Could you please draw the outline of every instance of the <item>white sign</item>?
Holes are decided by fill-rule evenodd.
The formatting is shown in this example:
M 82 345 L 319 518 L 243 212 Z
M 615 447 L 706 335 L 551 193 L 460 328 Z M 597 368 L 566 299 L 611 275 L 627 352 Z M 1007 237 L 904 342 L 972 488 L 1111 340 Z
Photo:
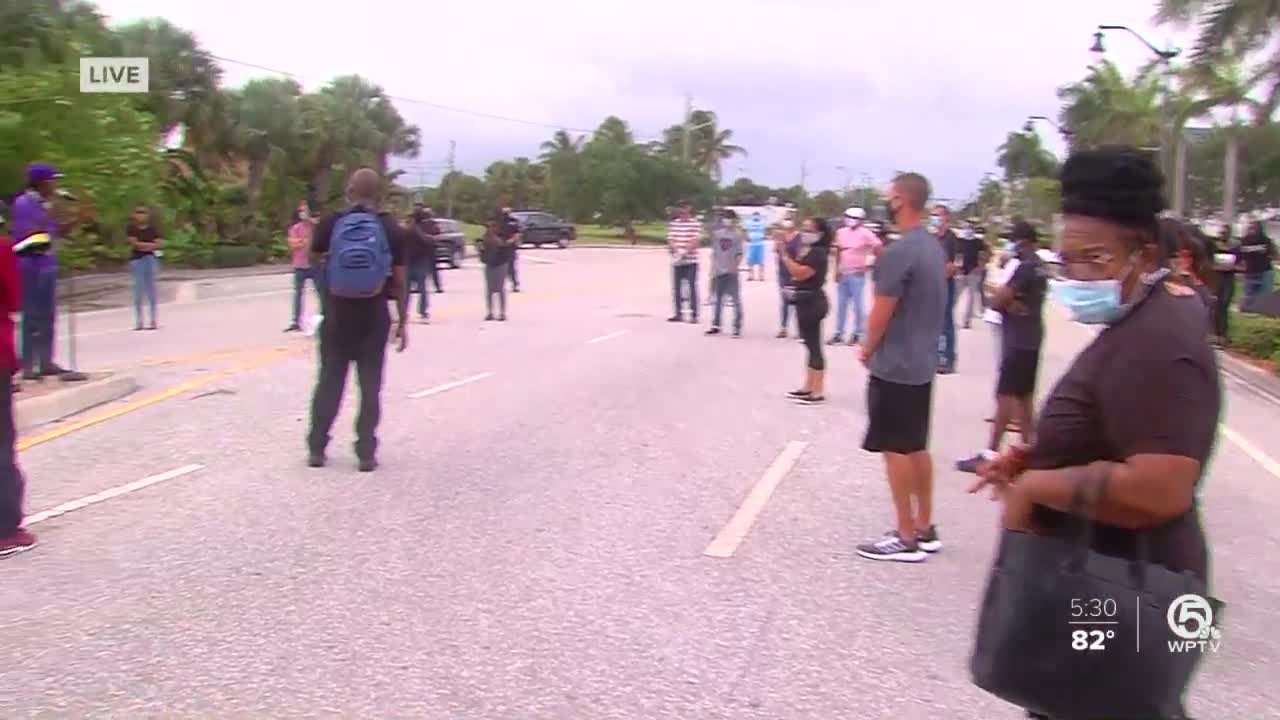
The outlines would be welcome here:
M 149 57 L 81 57 L 80 62 L 80 92 L 85 93 L 149 93 Z

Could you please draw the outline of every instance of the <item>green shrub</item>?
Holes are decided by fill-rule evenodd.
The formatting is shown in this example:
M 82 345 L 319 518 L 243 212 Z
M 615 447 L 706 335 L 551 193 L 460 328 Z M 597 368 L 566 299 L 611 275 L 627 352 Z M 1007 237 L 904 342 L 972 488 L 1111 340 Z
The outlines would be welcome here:
M 236 268 L 253 266 L 263 261 L 263 252 L 257 247 L 245 245 L 219 245 L 214 247 L 211 256 L 211 266 L 217 268 Z
M 1276 318 L 1244 313 L 1235 313 L 1231 319 L 1230 332 L 1231 347 L 1235 350 L 1261 359 L 1277 359 L 1280 355 L 1280 318 Z
M 163 252 L 166 264 L 173 266 L 203 268 L 211 266 L 214 246 L 202 237 L 195 229 L 188 225 L 183 225 L 168 233 L 164 240 Z

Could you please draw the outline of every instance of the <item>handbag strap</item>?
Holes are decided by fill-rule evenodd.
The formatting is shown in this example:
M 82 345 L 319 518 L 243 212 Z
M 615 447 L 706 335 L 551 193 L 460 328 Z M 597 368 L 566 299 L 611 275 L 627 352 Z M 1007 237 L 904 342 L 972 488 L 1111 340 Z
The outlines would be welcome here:
M 1078 568 L 1083 568 L 1092 544 L 1095 522 L 1090 512 L 1095 509 L 1104 495 L 1110 473 L 1088 474 L 1081 472 L 1074 484 L 1070 509 L 1070 513 L 1081 526 L 1073 562 Z

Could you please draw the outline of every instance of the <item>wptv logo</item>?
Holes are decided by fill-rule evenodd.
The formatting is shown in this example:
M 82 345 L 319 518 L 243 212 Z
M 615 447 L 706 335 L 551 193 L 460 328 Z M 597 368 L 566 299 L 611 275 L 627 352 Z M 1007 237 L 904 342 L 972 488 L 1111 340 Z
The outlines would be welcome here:
M 1221 630 L 1214 625 L 1214 611 L 1212 606 L 1204 597 L 1194 594 L 1185 594 L 1176 598 L 1169 606 L 1166 617 L 1169 628 L 1178 639 L 1167 640 L 1169 651 L 1185 653 L 1196 652 L 1217 652 L 1221 644 Z

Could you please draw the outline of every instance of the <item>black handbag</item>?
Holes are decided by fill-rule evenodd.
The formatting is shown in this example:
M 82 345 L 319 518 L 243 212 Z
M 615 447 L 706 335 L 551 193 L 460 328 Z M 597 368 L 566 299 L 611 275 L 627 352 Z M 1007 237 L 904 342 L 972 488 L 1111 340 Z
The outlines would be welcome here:
M 1067 539 L 1003 530 L 982 603 L 969 667 L 975 685 L 1012 704 L 1056 720 L 1180 720 L 1185 717 L 1181 699 L 1203 655 L 1217 652 L 1223 603 L 1208 597 L 1205 582 L 1188 573 L 1177 573 L 1150 562 L 1146 534 L 1139 534 L 1137 560 L 1117 558 L 1096 553 L 1091 547 L 1093 523 L 1083 512 L 1083 493 L 1078 487 L 1072 513 L 1079 517 L 1080 536 Z

